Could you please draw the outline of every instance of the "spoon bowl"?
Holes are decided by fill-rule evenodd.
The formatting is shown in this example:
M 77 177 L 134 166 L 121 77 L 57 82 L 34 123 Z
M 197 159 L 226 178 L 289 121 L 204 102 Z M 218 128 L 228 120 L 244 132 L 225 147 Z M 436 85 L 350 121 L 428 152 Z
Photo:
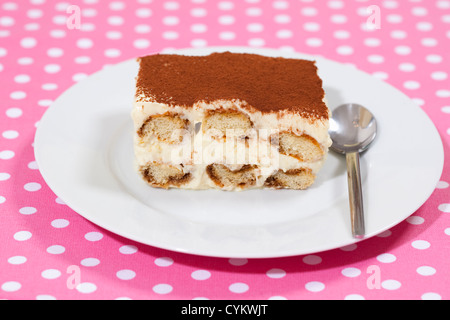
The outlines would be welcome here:
M 331 149 L 336 152 L 346 155 L 350 207 L 352 230 L 353 237 L 360 239 L 364 238 L 365 234 L 364 211 L 359 158 L 361 152 L 367 150 L 376 137 L 377 131 L 377 123 L 375 118 L 371 112 L 359 104 L 350 103 L 342 105 L 333 110 L 333 114 L 330 120 L 330 126 L 329 133 L 333 143 Z
M 361 105 L 351 103 L 353 104 L 345 104 L 338 107 L 333 111 L 332 119 L 330 121 L 330 136 L 333 142 L 331 149 L 339 153 L 345 154 L 351 152 L 364 152 L 375 138 L 377 133 L 377 123 L 375 118 L 372 113 Z

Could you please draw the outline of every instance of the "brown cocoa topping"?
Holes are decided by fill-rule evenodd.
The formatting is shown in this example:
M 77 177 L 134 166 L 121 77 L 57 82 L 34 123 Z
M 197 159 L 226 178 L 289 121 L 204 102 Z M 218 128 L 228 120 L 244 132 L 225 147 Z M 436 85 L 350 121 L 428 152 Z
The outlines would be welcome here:
M 158 54 L 139 58 L 140 68 L 137 80 L 136 96 L 172 106 L 192 107 L 196 103 L 202 101 L 209 103 L 218 100 L 239 100 L 244 102 L 244 107 L 253 108 L 262 112 L 274 112 L 285 111 L 298 113 L 305 117 L 321 118 L 328 119 L 328 109 L 323 101 L 324 93 L 322 86 L 322 81 L 317 74 L 317 68 L 314 61 L 268 57 L 254 54 L 241 54 L 227 52 L 223 53 L 214 53 L 208 56 L 189 56 Z

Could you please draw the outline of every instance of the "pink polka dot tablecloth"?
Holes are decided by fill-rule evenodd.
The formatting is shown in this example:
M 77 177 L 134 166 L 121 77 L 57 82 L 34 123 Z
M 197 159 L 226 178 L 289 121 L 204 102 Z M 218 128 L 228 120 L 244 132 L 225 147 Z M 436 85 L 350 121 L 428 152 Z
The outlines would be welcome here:
M 116 0 L 112 1 L 98 0 L 2 0 L 0 7 L 0 299 L 212 299 L 367 299 L 450 299 L 450 161 L 446 160 L 443 174 L 429 200 L 406 220 L 382 234 L 350 246 L 308 255 L 271 259 L 232 259 L 203 257 L 173 252 L 137 243 L 109 232 L 84 219 L 61 201 L 44 182 L 34 157 L 33 140 L 40 119 L 55 99 L 72 85 L 106 66 L 139 56 L 179 48 L 215 46 L 242 46 L 272 48 L 323 56 L 336 61 L 352 64 L 399 89 L 415 101 L 433 121 L 442 138 L 446 159 L 450 156 L 450 0 L 219 0 Z M 80 283 L 72 286 L 74 274 L 80 274 Z

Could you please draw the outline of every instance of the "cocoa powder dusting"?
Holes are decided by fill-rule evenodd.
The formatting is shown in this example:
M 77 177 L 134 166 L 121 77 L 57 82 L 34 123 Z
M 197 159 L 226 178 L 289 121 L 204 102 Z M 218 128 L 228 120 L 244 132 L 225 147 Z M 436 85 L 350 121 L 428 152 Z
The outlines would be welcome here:
M 189 56 L 158 54 L 140 58 L 140 68 L 137 80 L 137 96 L 143 96 L 153 101 L 170 105 L 178 105 L 191 108 L 198 101 L 212 102 L 220 99 L 244 101 L 248 106 L 263 112 L 276 112 L 284 110 L 299 113 L 307 117 L 328 119 L 328 109 L 323 101 L 324 93 L 322 86 L 322 81 L 317 74 L 317 68 L 314 61 L 268 57 L 252 54 L 241 54 L 227 52 L 223 53 L 214 53 L 208 56 Z

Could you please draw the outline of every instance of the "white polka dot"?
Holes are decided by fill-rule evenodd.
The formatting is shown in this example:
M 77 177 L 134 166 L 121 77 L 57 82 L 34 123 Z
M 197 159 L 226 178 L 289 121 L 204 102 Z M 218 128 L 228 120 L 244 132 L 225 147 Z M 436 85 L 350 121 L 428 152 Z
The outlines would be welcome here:
M 397 259 L 395 255 L 386 253 L 385 254 L 381 254 L 376 257 L 377 260 L 382 263 L 392 263 L 396 261 Z
M 323 43 L 322 39 L 318 38 L 309 38 L 307 39 L 306 40 L 306 44 L 311 47 L 319 47 L 323 45 Z
M 349 55 L 353 54 L 354 50 L 351 46 L 342 46 L 338 47 L 336 51 L 337 51 L 338 54 L 343 55 Z
M 55 200 L 56 203 L 58 204 L 65 205 L 65 203 L 61 198 L 57 197 Z
M 303 29 L 306 31 L 312 32 L 316 32 L 320 30 L 320 24 L 313 22 L 308 22 L 303 25 Z
M 230 1 L 222 1 L 218 3 L 218 8 L 221 10 L 232 10 L 234 7 L 234 3 Z
M 386 280 L 381 283 L 382 288 L 386 289 L 387 290 L 396 290 L 400 288 L 401 287 L 401 283 L 399 281 L 395 280 Z
M 389 23 L 396 24 L 401 23 L 403 21 L 403 17 L 401 15 L 397 14 L 391 14 L 387 15 L 386 19 Z
M 348 19 L 347 18 L 345 15 L 340 14 L 336 14 L 331 16 L 331 22 L 335 23 L 336 24 L 341 24 L 346 23 Z
M 10 98 L 14 100 L 21 100 L 26 98 L 27 94 L 25 92 L 21 91 L 15 91 L 10 94 Z
M 11 175 L 7 173 L 0 173 L 0 181 L 5 181 L 9 179 L 10 179 Z
M 350 38 L 351 35 L 349 34 L 351 33 L 346 30 L 338 30 L 333 33 L 335 34 L 333 34 L 336 39 L 346 39 Z
M 178 25 L 179 23 L 179 18 L 176 16 L 167 16 L 163 18 L 163 24 L 168 25 L 166 26 L 171 26 Z
M 291 17 L 289 15 L 285 14 L 279 14 L 274 17 L 275 22 L 281 24 L 285 24 L 291 22 Z
M 431 276 L 435 274 L 436 274 L 436 269 L 432 268 L 434 267 L 426 266 L 422 266 L 418 268 L 416 270 L 419 275 L 426 276 Z
M 411 13 L 415 16 L 424 16 L 428 14 L 428 10 L 426 8 L 422 7 L 413 7 L 411 11 Z
M 228 31 L 224 31 L 219 34 L 219 38 L 222 40 L 230 41 L 231 40 L 235 39 L 236 35 L 234 32 Z
M 87 282 L 83 282 L 85 283 L 80 283 L 76 288 L 78 292 L 85 294 L 89 294 L 94 292 L 97 290 L 97 286 L 95 284 Z
M 364 40 L 364 44 L 369 47 L 377 47 L 381 45 L 381 41 L 379 39 L 375 38 L 368 38 Z
M 450 96 L 450 90 L 438 90 L 436 93 L 437 96 L 441 98 L 449 98 Z
M 63 56 L 64 52 L 64 50 L 60 48 L 51 48 L 47 50 L 47 55 L 54 58 Z
M 425 220 L 424 219 L 424 218 L 417 216 L 411 216 L 406 219 L 407 222 L 413 225 L 419 225 L 423 224 Z
M 119 31 L 109 31 L 106 33 L 106 37 L 109 39 L 114 40 L 121 39 L 122 37 L 122 33 Z M 90 58 L 89 59 L 90 61 Z
M 57 228 L 65 228 L 70 224 L 68 220 L 64 219 L 56 219 L 51 222 L 52 227 Z
M 109 4 L 109 8 L 114 11 L 117 11 L 125 9 L 125 7 L 126 7 L 124 2 L 114 1 L 116 2 L 112 2 Z
M 50 32 L 50 36 L 54 38 L 62 38 L 66 36 L 66 32 L 64 30 L 54 29 L 56 30 L 51 30 Z
M 251 7 L 246 10 L 246 15 L 251 16 L 258 16 L 262 15 L 262 9 L 257 7 Z
M 34 59 L 30 57 L 22 57 L 17 60 L 17 62 L 18 64 L 23 65 L 29 65 L 33 63 L 34 61 Z
M 178 10 L 180 6 L 178 2 L 174 1 L 167 1 L 165 2 L 164 3 L 164 9 L 166 10 L 170 10 L 170 11 L 174 10 Z
M 32 237 L 32 233 L 28 231 L 19 231 L 15 233 L 14 236 L 13 236 L 16 241 L 24 241 L 28 240 Z
M 108 24 L 112 25 L 113 26 L 120 26 L 124 24 L 124 18 L 120 16 L 109 16 L 107 20 Z M 147 14 L 143 11 L 139 10 L 137 13 L 138 17 L 148 17 L 144 14 Z
M 165 31 L 164 33 L 163 31 L 162 37 L 167 40 L 175 40 L 179 38 L 179 33 L 175 31 Z
M 211 277 L 211 273 L 209 271 L 205 270 L 196 270 L 191 273 L 191 277 L 196 280 L 206 280 L 210 278 Z
M 57 255 L 62 254 L 65 252 L 65 247 L 64 247 L 60 245 L 53 245 L 49 247 L 48 246 L 47 251 L 50 255 L 51 254 Z
M 405 89 L 411 90 L 415 90 L 420 88 L 420 83 L 416 81 L 406 81 L 403 85 Z
M 5 11 L 13 11 L 18 9 L 18 5 L 16 3 L 12 2 L 7 2 L 3 4 L 2 7 Z
M 293 36 L 293 32 L 291 30 L 285 29 L 283 30 L 281 30 L 277 31 L 276 36 L 277 38 L 284 39 L 288 39 L 292 37 Z
M 83 266 L 88 267 L 94 267 L 99 265 L 100 264 L 100 260 L 96 258 L 85 258 L 79 263 Z
M 171 258 L 169 257 L 159 257 L 154 260 L 155 265 L 156 265 L 160 267 L 166 267 L 171 266 L 174 262 L 175 261 Z
M 269 300 L 287 300 L 287 298 L 282 296 L 272 296 L 267 299 Z
M 49 91 L 56 90 L 58 87 L 58 85 L 54 83 L 46 83 L 41 86 L 41 88 L 44 90 Z
M 443 203 L 445 204 L 440 204 L 438 207 L 439 210 L 444 213 L 450 213 L 450 203 Z
M 427 22 L 420 22 L 416 24 L 416 29 L 420 31 L 431 31 L 433 29 L 433 25 L 431 23 Z
M 20 42 L 21 46 L 26 49 L 33 48 L 37 45 L 37 40 L 33 38 L 29 37 L 25 38 L 23 38 Z
M 326 285 L 321 282 L 316 281 L 312 281 L 305 284 L 306 291 L 307 290 L 311 292 L 319 292 L 324 290 Z
M 48 269 L 41 272 L 41 276 L 45 279 L 47 279 L 51 280 L 59 278 L 61 276 L 61 272 L 59 270 L 55 269 Z
M 75 63 L 80 64 L 86 64 L 91 62 L 91 58 L 87 56 L 80 56 L 75 58 Z
M 348 268 L 346 268 L 341 271 L 342 275 L 346 277 L 353 278 L 357 277 L 361 274 L 361 270 L 357 269 L 359 268 L 350 267 Z
M 404 72 L 411 72 L 415 70 L 416 70 L 416 66 L 414 64 L 410 63 L 402 63 L 399 65 L 399 69 Z
M 192 47 L 205 47 L 209 44 L 208 43 L 205 39 L 193 39 L 192 41 L 191 39 L 191 43 L 190 41 Z
M 256 32 L 262 32 L 264 29 L 264 25 L 259 23 L 251 23 L 247 25 L 247 31 L 252 32 L 258 33 Z
M 52 74 L 57 73 L 61 70 L 61 66 L 57 64 L 47 64 L 49 65 L 45 65 L 44 68 L 45 72 Z
M 19 74 L 21 75 L 18 75 L 14 77 L 14 81 L 17 83 L 26 83 L 30 82 L 31 79 L 29 75 L 23 74 Z
M 144 49 L 149 47 L 150 45 L 150 41 L 146 39 L 138 39 L 133 42 L 133 46 L 138 49 Z
M 167 284 L 156 284 L 152 289 L 155 293 L 160 294 L 170 294 L 168 293 L 172 292 L 173 288 L 171 285 Z
M 411 52 L 412 51 L 410 47 L 402 45 L 403 46 L 398 46 L 394 48 L 395 53 L 399 55 L 409 55 Z
M 52 100 L 48 99 L 42 99 L 44 100 L 39 100 L 38 103 L 39 106 L 45 107 L 49 107 L 53 102 Z
M 138 250 L 138 248 L 136 246 L 132 245 L 124 245 L 119 248 L 119 251 L 120 253 L 128 255 L 136 253 Z
M 33 214 L 37 212 L 37 209 L 33 207 L 23 207 L 19 209 L 19 212 L 24 215 L 29 215 Z
M 244 293 L 249 290 L 249 286 L 245 283 L 237 282 L 239 283 L 234 283 L 229 286 L 229 291 L 240 294 L 240 293 Z
M 40 190 L 42 186 L 38 183 L 34 182 L 32 182 L 25 184 L 24 187 L 25 190 L 30 192 L 34 192 Z
M 424 46 L 429 47 L 433 47 L 437 45 L 438 43 L 438 41 L 436 39 L 432 38 L 425 38 L 421 40 L 421 44 Z
M 322 258 L 320 256 L 314 255 L 306 255 L 302 260 L 305 264 L 312 265 L 317 265 L 321 263 L 322 262 Z
M 436 187 L 438 189 L 444 189 L 449 188 L 450 184 L 447 182 L 443 181 L 439 181 Z M 446 111 L 443 112 L 450 113 L 450 110 L 448 110 L 448 112 Z M 443 108 L 448 108 L 450 109 L 450 105 L 449 107 L 445 107 Z
M 99 241 L 103 238 L 103 234 L 99 232 L 90 232 L 86 234 L 85 235 L 85 239 L 92 242 Z
M 310 7 L 306 7 L 301 10 L 301 14 L 307 16 L 313 16 L 317 15 L 318 12 L 316 8 Z
M 446 72 L 440 71 L 436 71 L 438 72 L 433 72 L 431 75 L 431 77 L 433 80 L 442 81 L 447 79 L 448 78 L 448 74 Z
M 21 116 L 22 116 L 23 113 L 21 109 L 17 108 L 10 108 L 6 110 L 6 113 L 7 117 L 12 118 L 17 118 Z
M 442 300 L 442 298 L 439 294 L 431 292 L 427 293 L 426 293 L 421 296 L 421 299 L 424 300 Z
M 289 8 L 289 2 L 287 1 L 276 0 L 272 5 L 274 9 L 280 10 L 284 10 Z
M 131 270 L 128 270 L 124 269 L 126 270 L 121 270 L 116 273 L 117 278 L 119 278 L 121 280 L 131 280 L 135 278 L 136 277 L 136 273 L 135 272 Z
M 17 131 L 13 130 L 7 130 L 2 133 L 3 138 L 8 139 L 16 139 L 19 135 L 19 133 Z
M 431 246 L 429 242 L 424 240 L 415 240 L 417 241 L 413 241 L 411 245 L 412 245 L 412 247 L 419 250 L 423 250 L 427 249 Z
M 43 294 L 41 294 L 36 296 L 36 300 L 41 301 L 48 301 L 57 300 L 54 296 Z
M 347 300 L 357 300 L 355 301 L 361 300 L 365 300 L 365 299 L 362 295 L 356 294 L 351 294 L 347 295 L 344 299 Z
M 106 49 L 104 53 L 106 57 L 113 58 L 119 57 L 121 55 L 121 51 L 118 49 L 110 48 L 112 49 Z
M 87 38 L 82 38 L 77 41 L 77 47 L 81 49 L 87 49 L 92 48 L 94 44 L 92 40 Z
M 22 256 L 13 256 L 8 259 L 8 263 L 12 264 L 13 265 L 18 265 L 26 263 L 27 259 L 26 257 Z
M 207 10 L 203 8 L 195 8 L 191 10 L 190 13 L 193 17 L 205 17 L 207 14 Z
M 191 32 L 196 33 L 203 33 L 207 31 L 208 29 L 207 25 L 203 24 L 192 24 L 190 28 Z M 221 22 L 221 18 L 223 17 L 219 17 L 219 23 L 224 24 L 226 23 Z
M 5 151 L 0 151 L 0 159 L 3 160 L 7 160 L 12 159 L 15 155 L 16 154 L 12 151 L 8 150 L 3 150 Z
M 440 55 L 435 54 L 431 54 L 426 56 L 426 61 L 430 63 L 435 64 L 441 63 L 443 59 Z
M 267 271 L 266 274 L 269 278 L 276 279 L 282 278 L 286 276 L 286 271 L 285 271 L 281 269 L 274 268 Z
M 2 284 L 1 289 L 6 292 L 13 292 L 17 291 L 21 289 L 21 285 L 19 282 L 13 281 L 9 281 Z
M 373 54 L 368 56 L 368 60 L 370 63 L 379 64 L 384 62 L 384 57 L 380 55 Z
M 4 16 L 0 17 L 0 26 L 6 27 L 10 27 L 14 25 L 15 23 L 15 22 L 14 18 L 7 16 Z
M 228 260 L 229 263 L 234 266 L 242 266 L 248 263 L 248 259 L 242 258 L 232 258 Z

